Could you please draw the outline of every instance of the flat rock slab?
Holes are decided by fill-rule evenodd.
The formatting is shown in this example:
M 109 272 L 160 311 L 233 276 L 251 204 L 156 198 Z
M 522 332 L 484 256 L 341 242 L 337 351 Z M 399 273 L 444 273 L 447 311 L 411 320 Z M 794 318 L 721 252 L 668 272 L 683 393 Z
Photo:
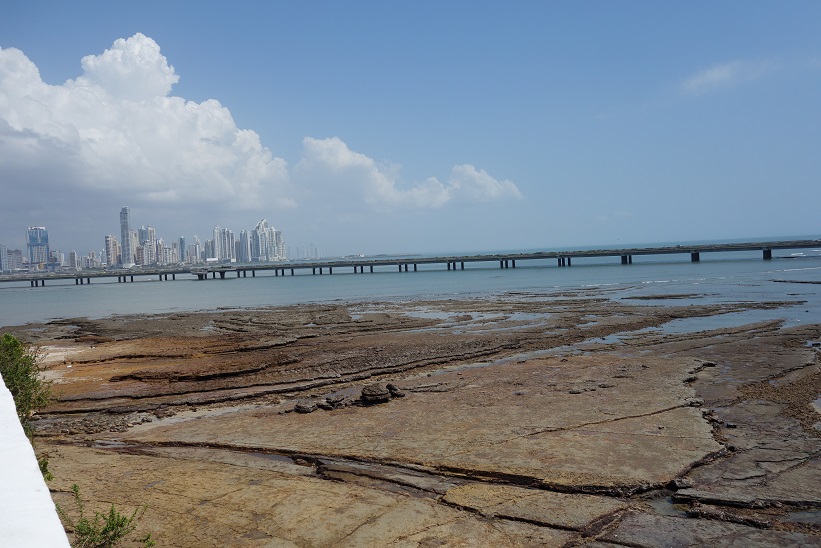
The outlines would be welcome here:
M 491 523 L 476 515 L 429 500 L 301 475 L 294 475 L 266 468 L 265 458 L 260 460 L 262 467 L 256 467 L 248 455 L 241 456 L 241 465 L 141 455 L 119 454 L 86 447 L 49 447 L 62 456 L 53 462 L 55 500 L 72 515 L 76 512 L 69 497 L 70 483 L 78 482 L 84 499 L 107 502 L 86 507 L 86 513 L 97 511 L 106 512 L 112 503 L 121 511 L 127 513 L 139 506 L 148 506 L 136 533 L 152 533 L 159 546 L 178 547 L 247 547 L 270 546 L 285 547 L 440 546 L 443 539 L 450 546 L 562 546 L 573 538 L 573 533 L 542 528 L 526 523 Z
M 628 505 L 616 499 L 595 496 L 560 493 L 502 485 L 469 484 L 449 489 L 443 500 L 450 504 L 475 510 L 486 516 L 526 521 L 541 525 L 581 530 L 602 517 L 614 513 Z
M 799 533 L 760 529 L 739 524 L 716 521 L 661 516 L 639 513 L 631 513 L 624 517 L 616 528 L 606 535 L 602 540 L 613 542 L 619 545 L 643 548 L 656 548 L 661 546 L 674 548 L 698 546 L 752 548 L 793 547 L 802 547 L 819 546 L 818 537 Z
M 611 356 L 592 355 L 565 359 L 553 358 L 468 369 L 399 382 L 409 396 L 379 406 L 350 408 L 308 414 L 282 413 L 274 409 L 240 410 L 203 420 L 189 420 L 165 425 L 160 421 L 138 427 L 129 432 L 129 438 L 139 441 L 190 444 L 216 443 L 239 447 L 254 447 L 291 452 L 422 465 L 430 469 L 487 476 L 523 477 L 548 486 L 580 487 L 587 490 L 636 489 L 665 484 L 704 457 L 721 449 L 699 409 L 688 405 L 694 391 L 685 383 L 696 363 L 690 359 L 648 360 L 644 363 Z

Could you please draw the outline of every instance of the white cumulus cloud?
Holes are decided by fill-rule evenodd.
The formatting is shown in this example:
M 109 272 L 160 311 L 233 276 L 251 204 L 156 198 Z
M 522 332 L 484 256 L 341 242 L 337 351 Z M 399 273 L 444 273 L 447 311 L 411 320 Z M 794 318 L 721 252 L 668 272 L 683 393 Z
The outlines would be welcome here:
M 56 86 L 43 82 L 35 65 L 19 49 L 0 49 L 0 174 L 7 180 L 23 166 L 30 181 L 53 176 L 53 170 L 37 174 L 47 166 L 63 163 L 61 184 L 89 190 L 117 192 L 129 201 L 176 203 L 198 201 L 217 203 L 240 209 L 294 204 L 283 192 L 288 180 L 287 163 L 263 147 L 256 132 L 237 128 L 230 112 L 215 99 L 197 103 L 169 95 L 172 87 L 179 79 L 153 40 L 139 33 L 130 38 L 117 40 L 111 48 L 99 55 L 82 58 L 83 75 Z
M 154 40 L 140 33 L 118 40 L 100 54 L 82 57 L 82 73 L 58 85 L 44 82 L 36 65 L 18 48 L 0 48 L 0 180 L 4 193 L 0 203 L 0 238 L 9 239 L 24 226 L 46 224 L 68 237 L 98 238 L 97 230 L 111 231 L 110 219 L 116 228 L 118 208 L 125 204 L 140 212 L 140 221 L 173 226 L 175 231 L 197 231 L 198 225 L 260 217 L 288 218 L 289 212 L 272 210 L 300 207 L 333 209 L 336 218 L 357 218 L 363 208 L 386 212 L 438 210 L 450 205 L 492 202 L 522 198 L 514 182 L 498 179 L 470 164 L 456 165 L 445 178 L 430 177 L 411 183 L 402 180 L 399 165 L 379 161 L 351 149 L 340 138 L 304 138 L 302 154 L 293 168 L 263 145 L 257 132 L 237 127 L 230 111 L 214 98 L 197 103 L 172 94 L 179 77 Z M 310 216 L 292 215 L 303 223 Z
M 714 65 L 696 73 L 688 78 L 682 83 L 682 87 L 686 92 L 698 94 L 729 87 L 742 82 L 756 79 L 764 75 L 772 68 L 769 62 L 753 62 L 740 60 Z
M 499 181 L 486 172 L 468 164 L 454 166 L 449 179 L 445 184 L 434 176 L 405 188 L 400 185 L 399 178 L 400 166 L 393 164 L 381 165 L 366 155 L 353 151 L 339 138 L 317 139 L 308 137 L 303 140 L 303 156 L 296 168 L 296 178 L 307 185 L 322 185 L 325 193 L 333 193 L 341 198 L 358 199 L 376 208 L 387 209 L 431 209 L 440 208 L 450 203 L 487 202 L 512 198 L 522 198 L 521 193 L 513 182 L 507 180 Z

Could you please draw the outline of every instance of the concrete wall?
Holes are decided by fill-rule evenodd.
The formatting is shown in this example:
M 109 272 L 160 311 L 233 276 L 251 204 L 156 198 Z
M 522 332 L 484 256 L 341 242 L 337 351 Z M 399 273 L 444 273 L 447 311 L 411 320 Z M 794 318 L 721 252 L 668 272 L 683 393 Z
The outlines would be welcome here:
M 40 471 L 33 448 L 26 437 L 18 419 L 12 396 L 0 377 L 0 546 L 20 548 L 69 547 L 69 543 L 58 516 L 47 486 Z

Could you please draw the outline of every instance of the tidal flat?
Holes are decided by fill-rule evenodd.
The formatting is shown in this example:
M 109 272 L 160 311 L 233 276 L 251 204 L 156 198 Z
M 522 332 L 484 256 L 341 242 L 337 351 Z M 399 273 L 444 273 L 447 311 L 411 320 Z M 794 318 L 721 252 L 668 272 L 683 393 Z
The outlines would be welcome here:
M 89 509 L 147 507 L 139 526 L 162 546 L 593 546 L 821 546 L 821 416 L 812 404 L 821 394 L 821 324 L 785 325 L 779 320 L 758 321 L 755 311 L 780 309 L 795 302 L 707 302 L 696 295 L 660 295 L 638 300 L 620 299 L 604 288 L 543 292 L 520 292 L 480 298 L 343 303 L 54 321 L 7 329 L 27 341 L 42 346 L 56 399 L 35 420 L 37 447 L 49 453 L 54 501 L 68 507 L 72 483 L 79 484 Z M 750 314 L 751 322 L 720 322 Z M 681 329 L 690 320 L 699 331 Z

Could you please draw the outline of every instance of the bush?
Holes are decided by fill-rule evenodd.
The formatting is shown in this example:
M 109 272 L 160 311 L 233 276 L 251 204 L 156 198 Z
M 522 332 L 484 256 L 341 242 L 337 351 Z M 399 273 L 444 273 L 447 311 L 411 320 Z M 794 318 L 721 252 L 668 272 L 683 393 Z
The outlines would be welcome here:
M 19 419 L 27 435 L 31 438 L 32 430 L 28 419 L 39 409 L 47 405 L 50 399 L 50 383 L 41 377 L 42 369 L 40 365 L 41 356 L 37 350 L 22 342 L 11 334 L 4 334 L 0 339 L 0 374 L 13 397 Z
M 144 512 L 145 507 L 135 509 L 133 513 L 129 516 L 121 514 L 112 505 L 107 515 L 96 511 L 93 519 L 88 519 L 84 514 L 84 505 L 79 492 L 78 484 L 72 484 L 72 490 L 73 498 L 79 514 L 79 519 L 75 523 L 61 507 L 57 505 L 57 511 L 67 528 L 73 530 L 75 539 L 71 546 L 78 548 L 111 548 L 121 545 L 137 527 L 137 522 Z M 148 533 L 144 537 L 131 540 L 146 548 L 150 548 L 156 545 Z

